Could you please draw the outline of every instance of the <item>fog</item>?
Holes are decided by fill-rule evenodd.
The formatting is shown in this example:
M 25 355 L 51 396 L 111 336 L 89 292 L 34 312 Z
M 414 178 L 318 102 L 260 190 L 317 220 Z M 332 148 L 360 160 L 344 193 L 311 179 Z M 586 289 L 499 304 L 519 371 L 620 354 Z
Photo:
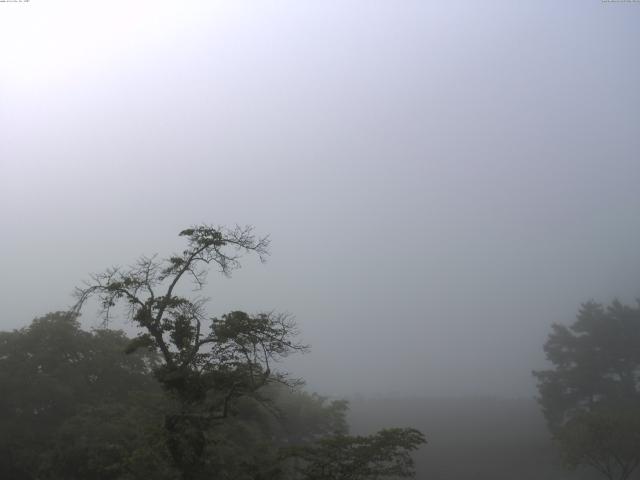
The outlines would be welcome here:
M 89 2 L 32 0 L 28 3 L 0 3 L 0 236 L 2 331 L 25 326 L 36 316 L 70 307 L 72 289 L 92 272 L 133 262 L 140 254 L 167 255 L 184 247 L 176 233 L 196 223 L 255 225 L 256 232 L 272 237 L 271 255 L 265 265 L 248 256 L 230 279 L 212 274 L 205 290 L 212 316 L 234 309 L 285 311 L 295 315 L 311 353 L 288 360 L 285 368 L 307 380 L 308 388 L 331 395 L 533 396 L 536 390 L 530 370 L 546 365 L 542 348 L 552 322 L 571 323 L 580 303 L 589 299 L 633 301 L 640 292 L 640 63 L 638 59 L 640 5 L 626 2 L 551 1 L 355 1 Z M 87 328 L 99 324 L 90 308 L 82 316 Z

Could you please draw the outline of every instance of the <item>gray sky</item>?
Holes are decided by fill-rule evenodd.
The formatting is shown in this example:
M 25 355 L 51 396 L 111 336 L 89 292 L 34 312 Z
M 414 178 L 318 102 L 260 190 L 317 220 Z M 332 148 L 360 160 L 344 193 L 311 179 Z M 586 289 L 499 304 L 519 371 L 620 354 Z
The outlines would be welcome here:
M 0 3 L 0 297 L 2 330 L 25 326 L 33 317 L 69 306 L 71 289 L 91 272 L 132 261 L 142 253 L 168 254 L 182 247 L 176 232 L 194 223 L 249 224 L 272 237 L 272 256 L 265 266 L 250 258 L 231 280 L 211 276 L 207 290 L 213 315 L 233 309 L 289 311 L 296 316 L 313 353 L 289 362 L 288 369 L 306 378 L 311 388 L 328 394 L 533 395 L 532 369 L 544 365 L 542 347 L 552 321 L 572 322 L 579 303 L 588 299 L 633 301 L 640 291 L 640 3 L 603 3 L 599 1 L 235 1 L 210 2 L 178 1 L 97 2 L 32 0 L 28 3 Z M 86 326 L 95 325 L 92 312 L 85 313 Z

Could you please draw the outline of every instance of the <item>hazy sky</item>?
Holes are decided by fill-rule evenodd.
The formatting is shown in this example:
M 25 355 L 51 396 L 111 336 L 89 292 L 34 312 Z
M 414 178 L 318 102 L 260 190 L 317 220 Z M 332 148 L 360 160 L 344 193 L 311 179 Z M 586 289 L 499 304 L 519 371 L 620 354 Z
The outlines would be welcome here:
M 0 329 L 23 327 L 34 317 L 71 305 L 70 291 L 90 273 L 115 264 L 128 264 L 142 253 L 166 255 L 182 247 L 177 231 L 194 223 L 249 224 L 272 237 L 272 256 L 265 266 L 250 258 L 231 280 L 213 276 L 207 289 L 212 315 L 233 309 L 289 311 L 296 316 L 312 353 L 288 363 L 289 370 L 308 379 L 310 388 L 329 394 L 533 395 L 535 385 L 529 371 L 544 365 L 542 346 L 552 321 L 572 322 L 579 303 L 590 298 L 608 302 L 614 295 L 630 303 L 640 292 L 640 3 L 604 3 L 598 0 L 550 1 L 351 1 L 68 1 L 32 0 L 28 3 L 0 3 Z M 92 311 L 85 313 L 85 326 L 97 325 Z

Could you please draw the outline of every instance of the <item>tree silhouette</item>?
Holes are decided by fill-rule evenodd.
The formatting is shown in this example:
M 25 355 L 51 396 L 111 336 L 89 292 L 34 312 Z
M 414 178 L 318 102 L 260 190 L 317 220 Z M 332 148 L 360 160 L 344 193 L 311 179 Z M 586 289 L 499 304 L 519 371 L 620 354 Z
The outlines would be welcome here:
M 114 267 L 95 275 L 75 292 L 77 300 L 74 310 L 78 312 L 89 298 L 97 297 L 102 307 L 103 321 L 108 324 L 113 308 L 119 304 L 125 305 L 128 319 L 141 328 L 141 332 L 128 346 L 129 353 L 143 347 L 159 352 L 163 361 L 155 370 L 155 375 L 166 390 L 179 400 L 179 410 L 166 415 L 167 445 L 174 461 L 186 480 L 199 478 L 205 463 L 206 430 L 216 422 L 224 420 L 232 413 L 234 404 L 240 397 L 249 396 L 261 401 L 259 390 L 268 383 L 275 382 L 294 385 L 300 382 L 272 369 L 273 363 L 293 352 L 303 352 L 308 348 L 294 340 L 298 332 L 293 319 L 286 315 L 271 312 L 252 315 L 236 310 L 218 318 L 208 317 L 205 310 L 205 301 L 199 297 L 189 298 L 178 293 L 186 282 L 198 290 L 205 285 L 209 267 L 216 266 L 222 274 L 228 276 L 239 266 L 242 254 L 255 253 L 263 261 L 268 253 L 269 237 L 255 237 L 252 227 L 230 229 L 200 225 L 181 231 L 179 236 L 187 238 L 187 247 L 181 252 L 161 260 L 156 257 L 141 257 L 134 265 L 127 268 Z
M 165 445 L 183 480 L 194 480 L 216 477 L 232 463 L 224 460 L 225 443 L 221 436 L 233 437 L 232 427 L 245 428 L 248 424 L 231 419 L 248 405 L 245 401 L 271 409 L 270 399 L 264 388 L 271 383 L 295 387 L 301 382 L 273 369 L 274 363 L 292 353 L 306 351 L 308 347 L 296 341 L 298 331 L 292 318 L 285 314 L 271 312 L 252 315 L 241 311 L 232 311 L 217 318 L 208 316 L 205 309 L 206 301 L 200 297 L 182 295 L 186 285 L 199 290 L 205 285 L 209 268 L 215 267 L 227 277 L 239 266 L 242 254 L 254 253 L 263 261 L 268 253 L 269 237 L 255 237 L 252 227 L 225 228 L 200 225 L 179 232 L 188 242 L 184 250 L 165 259 L 142 257 L 129 268 L 114 267 L 93 276 L 75 291 L 77 302 L 72 312 L 75 316 L 89 298 L 96 297 L 101 305 L 104 324 L 108 325 L 114 307 L 124 304 L 127 318 L 141 329 L 139 335 L 128 343 L 126 351 L 131 353 L 141 349 L 149 349 L 161 359 L 152 372 L 164 388 L 176 401 L 177 407 L 164 415 Z M 345 402 L 334 402 L 325 407 L 322 397 L 302 397 L 320 417 L 313 423 L 308 411 L 300 419 L 309 433 L 302 432 L 291 416 L 284 424 L 289 430 L 287 447 L 276 445 L 278 436 L 272 433 L 272 445 L 254 458 L 263 458 L 252 462 L 239 462 L 234 469 L 255 479 L 299 478 L 318 479 L 319 471 L 327 471 L 324 465 L 331 464 L 331 478 L 348 478 L 359 479 L 414 475 L 410 452 L 426 441 L 421 433 L 413 429 L 388 429 L 369 437 L 353 437 L 346 435 Z M 282 450 L 277 454 L 265 454 L 275 448 Z M 218 445 L 219 452 L 210 451 Z
M 594 302 L 583 304 L 574 323 L 570 327 L 554 324 L 544 348 L 548 359 L 553 365 L 553 369 L 533 372 L 538 380 L 539 399 L 549 427 L 562 452 L 566 464 L 570 467 L 585 465 L 592 467 L 611 480 L 623 480 L 628 479 L 640 462 L 640 308 L 626 306 L 615 300 L 608 308 Z

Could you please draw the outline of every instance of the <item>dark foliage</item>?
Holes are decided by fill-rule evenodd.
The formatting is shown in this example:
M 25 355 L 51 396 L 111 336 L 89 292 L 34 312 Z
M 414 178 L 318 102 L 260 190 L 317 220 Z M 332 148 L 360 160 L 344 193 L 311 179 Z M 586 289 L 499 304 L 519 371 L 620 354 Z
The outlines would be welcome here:
M 81 330 L 75 316 L 58 312 L 35 320 L 29 327 L 11 332 L 0 332 L 0 471 L 7 473 L 2 478 L 44 478 L 59 479 L 122 478 L 130 470 L 145 470 L 157 462 L 153 457 L 166 457 L 159 443 L 150 441 L 154 423 L 162 418 L 159 412 L 166 408 L 162 393 L 151 373 L 159 358 L 147 351 L 125 356 L 123 351 L 129 340 L 122 332 L 103 330 L 88 332 Z
M 556 324 L 545 345 L 545 352 L 554 369 L 533 372 L 537 379 L 541 405 L 549 427 L 562 451 L 566 464 L 570 467 L 585 465 L 592 467 L 611 480 L 624 480 L 630 477 L 640 461 L 640 367 L 640 308 L 626 306 L 615 300 L 608 308 L 591 301 L 582 306 L 575 323 L 568 327 Z

